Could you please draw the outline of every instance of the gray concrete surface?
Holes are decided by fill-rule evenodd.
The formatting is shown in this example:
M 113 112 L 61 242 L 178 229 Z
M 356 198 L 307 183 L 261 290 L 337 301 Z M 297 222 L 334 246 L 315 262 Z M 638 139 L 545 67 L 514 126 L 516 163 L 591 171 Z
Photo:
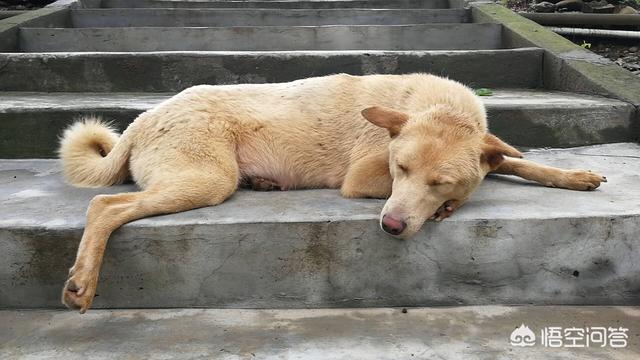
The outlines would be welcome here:
M 74 27 L 147 27 L 152 26 L 183 27 L 206 26 L 210 27 L 231 26 L 309 26 L 332 25 L 391 25 L 437 23 L 451 23 L 468 22 L 469 16 L 469 9 L 312 9 L 154 9 L 130 8 L 128 9 L 80 9 L 71 11 L 71 21 Z
M 479 304 L 597 304 L 640 305 L 640 174 L 640 144 L 611 144 L 562 150 L 541 150 L 525 153 L 526 158 L 561 167 L 590 169 L 606 175 L 610 181 L 593 193 L 547 188 L 511 178 L 495 176 L 485 181 L 464 207 L 443 223 L 428 222 L 415 238 L 404 241 L 391 238 L 379 229 L 378 218 L 383 201 L 367 199 L 342 199 L 335 190 L 318 190 L 260 193 L 242 190 L 222 205 L 177 214 L 144 219 L 125 225 L 114 234 L 108 244 L 95 303 L 95 308 L 196 307 L 262 308 L 412 306 Z M 74 257 L 82 231 L 87 204 L 93 195 L 134 190 L 131 185 L 97 189 L 76 189 L 62 183 L 57 162 L 44 160 L 0 161 L 0 308 L 59 307 L 60 291 Z
M 491 131 L 516 145 L 527 146 L 575 146 L 610 142 L 635 141 L 638 137 L 632 130 L 631 115 L 634 110 L 632 106 L 620 101 L 594 96 L 534 90 L 494 89 L 494 96 L 482 97 L 489 111 Z M 101 115 L 106 119 L 113 120 L 117 126 L 123 129 L 141 112 L 150 108 L 167 98 L 171 94 L 149 93 L 40 93 L 6 92 L 0 94 L 0 120 L 4 130 L 0 135 L 0 158 L 55 157 L 59 134 L 81 114 Z
M 486 306 L 481 307 L 427 308 L 409 308 L 405 314 L 399 309 L 249 310 L 225 310 L 199 309 L 90 311 L 82 316 L 69 311 L 0 311 L 0 342 L 5 360 L 24 359 L 115 359 L 132 358 L 155 359 L 323 359 L 341 360 L 364 359 L 393 360 L 418 359 L 459 360 L 562 360 L 634 360 L 640 358 L 640 307 L 520 307 Z M 608 326 L 629 328 L 626 348 L 616 348 L 594 344 L 584 348 L 544 347 L 539 339 L 542 328 L 556 325 L 563 328 Z M 539 337 L 534 347 L 518 347 L 510 345 L 510 333 L 524 323 Z
M 4 69 L 0 73 L 0 91 L 83 92 L 176 92 L 197 84 L 221 84 L 283 82 L 313 76 L 320 76 L 343 72 L 355 75 L 379 73 L 396 74 L 419 72 L 426 72 L 449 77 L 474 87 L 507 88 L 535 88 L 541 86 L 542 56 L 543 50 L 535 48 L 453 51 L 354 51 L 254 52 L 169 52 L 113 53 L 0 53 L 0 61 Z
M 264 1 L 200 1 L 150 0 L 102 0 L 101 7 L 108 8 L 270 8 L 293 9 L 317 9 L 342 8 L 448 8 L 449 4 L 447 0 L 335 0 L 327 1 L 323 0 L 283 1 L 270 0 Z
M 334 50 L 431 50 L 492 49 L 501 48 L 501 26 L 497 24 L 428 24 L 424 25 L 404 25 L 304 26 L 294 27 L 282 26 L 202 27 L 180 28 L 165 27 L 151 28 L 140 27 L 124 28 L 20 28 L 20 51 L 29 52 L 104 51 L 202 51 L 249 51 Z

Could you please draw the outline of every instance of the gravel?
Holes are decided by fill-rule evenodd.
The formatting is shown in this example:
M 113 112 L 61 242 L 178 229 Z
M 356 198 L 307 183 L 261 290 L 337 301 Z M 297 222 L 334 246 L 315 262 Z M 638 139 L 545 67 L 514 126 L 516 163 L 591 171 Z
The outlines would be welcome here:
M 590 50 L 613 61 L 617 64 L 639 76 L 640 76 L 640 50 L 637 45 L 617 44 L 607 42 L 593 43 L 593 41 Z

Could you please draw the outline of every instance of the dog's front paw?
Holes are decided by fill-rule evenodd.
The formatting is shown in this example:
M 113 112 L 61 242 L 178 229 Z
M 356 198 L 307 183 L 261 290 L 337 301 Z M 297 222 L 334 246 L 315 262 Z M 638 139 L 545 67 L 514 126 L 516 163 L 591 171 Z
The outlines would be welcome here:
M 598 188 L 602 182 L 607 182 L 606 177 L 586 170 L 565 170 L 559 181 L 553 183 L 552 186 L 575 190 L 588 191 Z
M 437 221 L 441 221 L 451 216 L 456 209 L 462 205 L 464 201 L 456 200 L 451 199 L 447 201 L 440 206 L 436 211 L 434 215 L 432 215 L 430 219 L 434 219 Z
M 91 304 L 95 295 L 97 284 L 97 271 L 94 275 L 91 271 L 75 271 L 73 267 L 70 272 L 68 280 L 65 283 L 62 293 L 62 303 L 70 309 L 77 310 L 83 315 L 91 305 Z

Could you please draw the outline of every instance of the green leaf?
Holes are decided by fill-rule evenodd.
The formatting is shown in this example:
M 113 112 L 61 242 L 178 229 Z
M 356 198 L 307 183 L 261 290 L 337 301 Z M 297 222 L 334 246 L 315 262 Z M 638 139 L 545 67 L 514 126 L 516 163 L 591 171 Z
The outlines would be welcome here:
M 478 96 L 490 96 L 493 94 L 492 90 L 491 90 L 487 88 L 478 88 L 480 89 L 475 89 L 475 94 Z

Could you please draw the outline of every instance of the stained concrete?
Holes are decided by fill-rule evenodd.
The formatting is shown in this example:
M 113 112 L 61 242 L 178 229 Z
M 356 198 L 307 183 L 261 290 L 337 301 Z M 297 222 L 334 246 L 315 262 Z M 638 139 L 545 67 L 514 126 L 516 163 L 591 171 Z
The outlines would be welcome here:
M 453 23 L 468 22 L 469 16 L 469 9 L 309 9 L 156 9 L 130 8 L 128 9 L 80 9 L 71 11 L 71 21 L 74 27 L 147 27 L 151 26 L 160 27 L 165 26 L 182 27 L 205 26 L 211 27 L 230 26 L 309 26 L 332 25 L 390 25 L 440 23 Z
M 301 9 L 357 8 L 407 8 L 411 9 L 416 8 L 448 8 L 449 4 L 447 0 L 334 0 L 326 1 L 322 0 L 284 1 L 273 0 L 261 1 L 192 1 L 188 0 L 184 1 L 166 0 L 101 0 L 101 7 L 108 8 L 256 8 Z
M 501 48 L 501 26 L 497 24 L 419 24 L 417 25 L 359 25 L 305 26 L 290 27 L 285 26 L 197 27 L 176 28 L 172 27 L 90 28 L 20 28 L 20 51 L 29 52 L 92 51 L 205 51 L 272 51 L 313 50 L 448 50 L 471 49 L 494 49 Z
M 503 89 L 494 91 L 494 95 L 480 98 L 487 104 L 491 131 L 515 145 L 530 146 L 552 146 L 561 147 L 636 140 L 638 135 L 633 132 L 632 116 L 633 106 L 617 100 L 585 95 L 534 90 Z M 95 114 L 114 121 L 116 126 L 123 129 L 140 113 L 168 98 L 171 94 L 145 93 L 40 93 L 6 92 L 0 94 L 0 120 L 4 130 L 0 135 L 0 158 L 55 157 L 59 134 L 80 115 Z
M 246 310 L 179 309 L 165 310 L 91 310 L 82 316 L 70 311 L 0 311 L 0 345 L 3 349 L 3 359 L 118 359 L 127 358 L 164 359 L 363 359 L 396 360 L 403 359 L 562 360 L 634 360 L 640 358 L 640 307 L 530 307 L 483 306 L 479 307 L 432 308 L 386 309 Z M 558 325 L 564 329 L 603 326 L 628 329 L 627 347 L 623 348 L 601 347 L 598 343 L 582 348 L 562 347 L 558 348 L 544 347 L 540 339 L 542 328 Z M 530 347 L 510 346 L 510 333 L 522 324 L 526 324 L 537 335 L 536 344 Z
M 443 223 L 428 222 L 414 239 L 403 241 L 389 237 L 379 229 L 378 218 L 383 201 L 367 199 L 342 199 L 334 189 L 260 193 L 242 190 L 219 206 L 139 220 L 124 226 L 113 235 L 107 248 L 94 307 L 212 307 L 248 308 L 412 306 L 476 304 L 599 304 L 640 305 L 640 187 L 640 144 L 613 144 L 562 150 L 539 150 L 526 153 L 526 158 L 561 167 L 591 169 L 606 175 L 610 181 L 592 193 L 547 188 L 508 177 L 493 177 L 485 181 L 464 207 Z M 59 307 L 59 295 L 80 239 L 87 204 L 93 195 L 134 190 L 131 184 L 101 189 L 76 189 L 63 184 L 56 161 L 38 160 L 0 161 L 0 308 Z
M 187 87 L 202 84 L 222 84 L 284 82 L 307 77 L 343 73 L 358 75 L 378 73 L 395 74 L 426 72 L 449 77 L 474 87 L 507 88 L 535 88 L 541 86 L 541 69 L 543 49 L 534 48 L 454 51 L 307 51 L 285 52 L 141 52 L 131 53 L 0 53 L 0 62 L 4 70 L 0 73 L 0 90 L 6 91 L 79 92 L 162 92 L 181 91 Z M 513 71 L 503 71 L 506 67 Z

